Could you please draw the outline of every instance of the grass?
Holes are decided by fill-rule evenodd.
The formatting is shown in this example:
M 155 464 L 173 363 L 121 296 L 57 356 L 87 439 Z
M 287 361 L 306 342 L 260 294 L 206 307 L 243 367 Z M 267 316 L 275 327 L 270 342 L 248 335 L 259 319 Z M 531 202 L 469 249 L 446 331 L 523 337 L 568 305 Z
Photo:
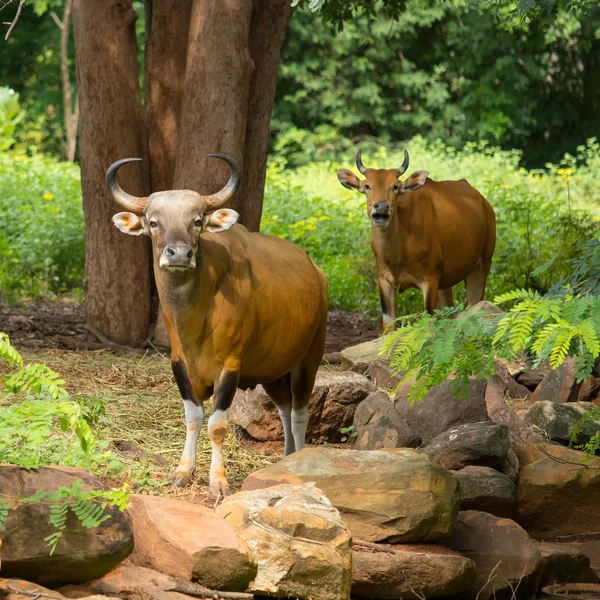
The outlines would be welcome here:
M 125 468 L 116 475 L 103 477 L 110 486 L 119 487 L 125 482 L 129 484 L 133 493 L 149 493 L 172 496 L 210 505 L 214 503 L 207 491 L 211 452 L 211 445 L 205 425 L 199 438 L 195 482 L 190 488 L 172 489 L 165 478 L 177 467 L 185 439 L 185 429 L 182 402 L 170 371 L 169 360 L 159 355 L 134 356 L 113 354 L 106 352 L 78 352 L 42 349 L 19 349 L 25 361 L 43 363 L 61 374 L 66 381 L 65 387 L 73 398 L 101 400 L 105 404 L 106 412 L 95 429 L 96 438 L 120 445 L 121 441 L 133 444 L 140 451 L 126 452 L 114 451 Z M 279 454 L 269 449 L 242 443 L 235 427 L 231 423 L 225 445 L 225 458 L 228 480 L 233 490 L 238 490 L 246 477 L 251 473 L 279 459 Z M 0 363 L 0 374 L 8 372 L 10 368 Z M 207 416 L 213 407 L 209 401 L 205 406 Z

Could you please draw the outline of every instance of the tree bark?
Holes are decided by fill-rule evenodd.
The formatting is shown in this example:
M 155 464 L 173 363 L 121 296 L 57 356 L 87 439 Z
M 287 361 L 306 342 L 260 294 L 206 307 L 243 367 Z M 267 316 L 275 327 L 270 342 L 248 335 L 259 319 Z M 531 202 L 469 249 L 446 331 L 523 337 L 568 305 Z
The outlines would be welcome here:
M 243 167 L 249 91 L 253 65 L 248 48 L 249 34 L 252 12 L 252 3 L 248 0 L 194 0 L 188 44 L 187 64 L 179 134 L 178 138 L 174 187 L 181 189 L 191 189 L 201 193 L 214 193 L 225 185 L 229 176 L 229 168 L 220 161 L 208 158 L 209 153 L 223 153 L 232 156 Z M 243 220 L 243 203 L 238 192 L 229 206 L 239 211 Z
M 111 340 L 124 345 L 137 346 L 145 342 L 150 322 L 150 265 L 148 247 L 142 240 L 122 234 L 111 224 L 111 217 L 120 210 L 105 190 L 104 178 L 107 167 L 115 160 L 126 157 L 147 158 L 147 147 L 139 85 L 136 45 L 134 24 L 137 17 L 130 0 L 74 0 L 73 20 L 80 108 L 80 137 L 81 175 L 86 232 L 86 316 L 88 323 L 99 330 Z M 146 159 L 141 165 L 128 165 L 119 172 L 119 180 L 123 188 L 135 195 L 148 194 L 147 165 Z
M 145 108 L 150 160 L 150 186 L 151 192 L 172 189 L 175 170 L 176 149 L 185 77 L 189 29 L 193 0 L 151 0 L 151 15 L 145 15 L 150 19 L 145 54 Z
M 70 22 L 73 3 L 73 0 L 66 0 L 62 21 L 54 12 L 50 13 L 53 19 L 59 28 L 61 33 L 60 40 L 60 62 L 61 82 L 63 97 L 64 116 L 65 124 L 65 147 L 64 152 L 66 160 L 72 163 L 75 159 L 78 121 L 79 115 L 79 105 L 77 99 L 73 109 L 73 97 L 69 69 L 69 55 L 68 50 L 70 30 Z
M 258 231 L 260 226 L 265 183 L 269 141 L 270 123 L 275 95 L 281 48 L 284 41 L 293 12 L 290 0 L 254 0 L 254 9 L 252 18 L 249 49 L 255 68 L 250 86 L 244 155 L 244 174 L 238 195 L 244 202 L 243 212 L 244 224 L 250 231 Z

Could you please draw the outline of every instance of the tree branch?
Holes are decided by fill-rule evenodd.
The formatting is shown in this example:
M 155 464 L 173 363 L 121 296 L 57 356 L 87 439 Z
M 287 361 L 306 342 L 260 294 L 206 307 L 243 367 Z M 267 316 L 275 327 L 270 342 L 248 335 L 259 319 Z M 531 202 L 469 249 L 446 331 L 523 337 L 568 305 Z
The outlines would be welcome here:
M 15 17 L 10 25 L 5 37 L 5 41 L 8 40 L 12 32 L 15 27 L 20 16 L 24 5 L 25 4 L 25 0 L 20 0 Z

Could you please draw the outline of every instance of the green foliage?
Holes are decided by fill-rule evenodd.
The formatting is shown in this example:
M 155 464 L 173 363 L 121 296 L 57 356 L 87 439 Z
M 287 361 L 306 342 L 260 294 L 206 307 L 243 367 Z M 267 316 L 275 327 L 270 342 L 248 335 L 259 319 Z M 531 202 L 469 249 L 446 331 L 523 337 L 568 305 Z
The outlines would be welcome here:
M 75 291 L 83 287 L 85 256 L 85 236 L 79 176 L 79 170 L 76 166 L 43 156 L 28 157 L 10 153 L 0 153 L 0 258 L 0 299 L 15 300 L 25 297 L 32 298 L 49 297 L 69 291 Z
M 11 89 L 7 87 L 0 87 L 0 152 L 8 150 L 15 142 L 14 132 L 18 123 L 22 120 L 25 114 L 20 108 L 19 99 L 19 94 L 17 94 Z
M 342 442 L 346 442 L 350 443 L 353 440 L 358 436 L 358 432 L 354 430 L 354 426 L 350 426 L 341 428 L 339 432 L 343 434 L 343 437 L 341 439 Z
M 586 413 L 573 427 L 571 435 L 570 444 L 592 455 L 597 454 L 600 450 L 600 432 L 597 432 L 590 437 L 589 441 L 581 445 L 577 445 L 577 441 L 580 434 L 584 432 L 591 425 L 596 425 L 600 417 L 600 408 L 594 408 Z

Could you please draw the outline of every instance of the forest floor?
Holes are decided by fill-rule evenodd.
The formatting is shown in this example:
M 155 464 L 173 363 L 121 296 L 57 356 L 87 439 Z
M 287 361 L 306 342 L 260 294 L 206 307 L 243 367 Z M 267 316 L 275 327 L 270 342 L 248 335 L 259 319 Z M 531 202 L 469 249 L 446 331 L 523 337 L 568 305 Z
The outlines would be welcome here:
M 81 399 L 88 404 L 102 403 L 106 410 L 95 429 L 97 438 L 106 442 L 123 466 L 118 473 L 103 476 L 110 485 L 118 487 L 127 481 L 134 492 L 148 492 L 171 495 L 211 506 L 213 502 L 207 489 L 211 449 L 205 426 L 199 440 L 195 484 L 183 490 L 171 489 L 165 479 L 176 467 L 183 447 L 185 432 L 181 399 L 172 377 L 168 356 L 154 350 L 144 353 L 114 352 L 104 349 L 75 351 L 67 348 L 59 341 L 69 337 L 84 342 L 88 336 L 82 307 L 74 303 L 64 302 L 55 304 L 38 304 L 21 307 L 0 306 L 0 331 L 5 332 L 27 363 L 42 363 L 61 374 L 66 383 L 65 387 L 72 397 Z M 246 477 L 252 472 L 280 458 L 284 445 L 278 442 L 260 443 L 245 438 L 234 426 L 230 426 L 225 451 L 228 479 L 233 491 L 238 490 Z M 330 311 L 326 352 L 334 352 L 355 344 L 375 338 L 379 334 L 376 326 L 355 312 Z M 10 371 L 7 365 L 0 364 L 0 374 Z M 210 415 L 211 406 L 208 401 L 205 414 Z

